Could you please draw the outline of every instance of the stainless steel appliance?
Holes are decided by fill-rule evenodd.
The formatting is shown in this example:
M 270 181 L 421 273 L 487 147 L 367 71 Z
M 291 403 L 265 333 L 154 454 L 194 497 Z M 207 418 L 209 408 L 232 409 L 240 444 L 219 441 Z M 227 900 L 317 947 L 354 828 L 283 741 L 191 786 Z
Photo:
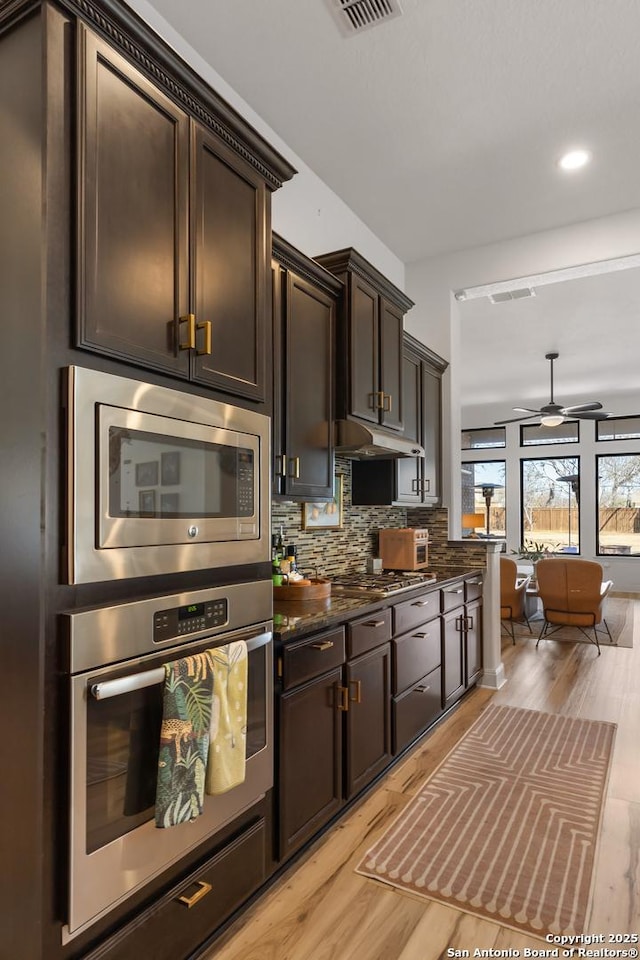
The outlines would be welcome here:
M 182 593 L 64 614 L 69 643 L 71 698 L 71 742 L 69 909 L 63 937 L 65 943 L 260 799 L 273 786 L 272 611 L 272 582 L 266 580 Z M 245 639 L 248 650 L 248 695 L 245 781 L 222 795 L 205 797 L 204 813 L 191 822 L 164 829 L 155 827 L 154 811 L 162 710 L 164 663 L 237 639 Z
M 67 369 L 68 463 L 68 521 L 66 575 L 71 584 L 166 573 L 269 560 L 270 537 L 269 454 L 270 422 L 266 416 L 225 403 L 72 365 Z
M 365 574 L 357 573 L 340 575 L 332 579 L 332 592 L 339 593 L 348 596 L 362 596 L 374 598 L 386 598 L 436 581 L 436 577 L 433 573 L 417 572 L 415 573 L 393 573 Z
M 409 527 L 405 528 L 379 529 L 379 552 L 385 569 L 412 571 L 428 568 L 428 553 L 429 538 L 428 529 Z

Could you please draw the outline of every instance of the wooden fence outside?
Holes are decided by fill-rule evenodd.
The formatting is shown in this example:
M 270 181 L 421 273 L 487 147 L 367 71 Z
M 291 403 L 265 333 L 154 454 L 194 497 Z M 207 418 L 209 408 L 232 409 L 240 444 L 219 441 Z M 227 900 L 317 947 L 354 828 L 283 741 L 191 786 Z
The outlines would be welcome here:
M 626 508 L 606 508 L 600 511 L 600 529 L 609 533 L 640 533 L 640 508 Z M 536 530 L 551 531 L 566 531 L 569 526 L 569 508 L 557 507 L 534 508 L 528 512 L 529 521 L 526 525 L 526 529 L 532 532 Z M 491 530 L 505 530 L 505 507 L 492 507 L 490 513 Z M 578 521 L 578 508 L 571 508 L 571 528 L 576 530 Z

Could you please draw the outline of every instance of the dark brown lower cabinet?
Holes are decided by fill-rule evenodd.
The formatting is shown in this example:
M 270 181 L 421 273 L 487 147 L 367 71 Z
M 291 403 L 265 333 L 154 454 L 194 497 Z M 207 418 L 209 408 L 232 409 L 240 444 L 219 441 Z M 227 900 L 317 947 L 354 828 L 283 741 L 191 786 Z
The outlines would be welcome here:
M 343 627 L 294 641 L 283 646 L 278 655 L 282 691 L 277 699 L 278 747 L 278 855 L 282 860 L 318 832 L 339 810 L 342 805 L 358 793 L 391 763 L 391 719 L 390 612 L 386 610 L 350 623 Z
M 482 670 L 482 599 L 476 599 L 446 612 L 442 617 L 443 696 L 443 707 L 447 707 L 456 701 L 476 681 Z
M 441 668 L 437 667 L 398 696 L 393 698 L 393 753 L 399 753 L 429 727 L 442 712 L 442 699 Z
M 342 666 L 279 696 L 279 855 L 281 860 L 299 847 L 322 827 L 339 809 L 343 803 L 342 746 Z
M 348 709 L 345 713 L 346 727 L 346 799 L 351 798 L 367 785 L 372 779 L 388 765 L 391 760 L 390 685 L 391 676 L 390 665 L 390 644 L 386 643 L 346 664 L 347 687 L 349 692 Z

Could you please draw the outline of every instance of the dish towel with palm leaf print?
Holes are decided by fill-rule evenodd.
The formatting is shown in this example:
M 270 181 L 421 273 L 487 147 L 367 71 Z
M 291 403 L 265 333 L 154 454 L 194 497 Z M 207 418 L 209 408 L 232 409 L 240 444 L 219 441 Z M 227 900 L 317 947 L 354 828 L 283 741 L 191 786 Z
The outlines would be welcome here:
M 193 820 L 201 814 L 203 809 L 206 766 L 209 750 L 209 733 L 211 718 L 213 679 L 212 659 L 209 651 L 164 664 L 165 676 L 155 810 L 156 827 L 165 828 Z
M 210 748 L 206 774 L 206 793 L 215 795 L 225 793 L 245 780 L 246 760 L 247 694 L 248 659 L 247 645 L 244 640 L 235 642 L 208 650 L 212 654 L 214 677 L 210 735 Z

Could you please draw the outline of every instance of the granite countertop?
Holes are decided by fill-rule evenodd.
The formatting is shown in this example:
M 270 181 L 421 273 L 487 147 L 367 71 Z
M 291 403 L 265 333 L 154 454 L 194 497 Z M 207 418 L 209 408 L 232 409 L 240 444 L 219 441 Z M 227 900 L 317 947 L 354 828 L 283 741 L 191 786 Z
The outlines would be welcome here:
M 361 615 L 393 605 L 427 591 L 438 589 L 450 582 L 461 578 L 483 573 L 482 570 L 459 567 L 439 567 L 430 571 L 437 578 L 434 582 L 384 598 L 367 596 L 350 597 L 337 592 L 325 599 L 301 601 L 274 601 L 273 611 L 274 633 L 275 637 L 284 643 L 329 627 L 355 619 Z

